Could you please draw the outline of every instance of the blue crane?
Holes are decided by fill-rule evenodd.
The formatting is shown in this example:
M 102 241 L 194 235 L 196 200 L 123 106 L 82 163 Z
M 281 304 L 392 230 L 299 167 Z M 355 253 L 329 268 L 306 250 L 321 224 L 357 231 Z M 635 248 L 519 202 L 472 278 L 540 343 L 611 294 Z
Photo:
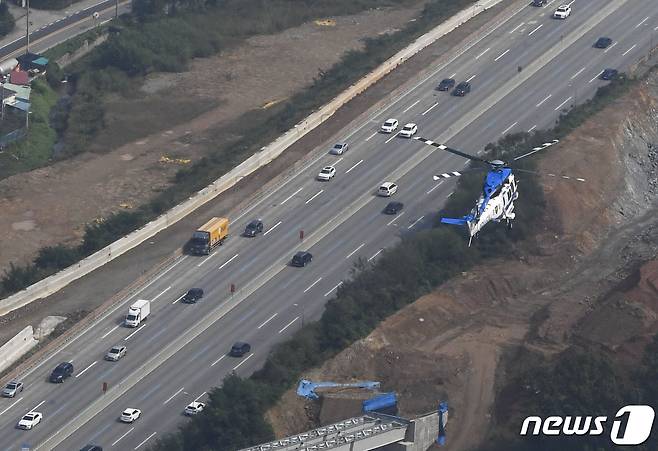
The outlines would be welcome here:
M 310 399 L 318 399 L 319 397 L 315 390 L 319 388 L 362 388 L 370 390 L 374 390 L 380 387 L 380 382 L 370 381 L 361 381 L 353 383 L 316 382 L 304 379 L 300 380 L 296 391 L 298 395 Z

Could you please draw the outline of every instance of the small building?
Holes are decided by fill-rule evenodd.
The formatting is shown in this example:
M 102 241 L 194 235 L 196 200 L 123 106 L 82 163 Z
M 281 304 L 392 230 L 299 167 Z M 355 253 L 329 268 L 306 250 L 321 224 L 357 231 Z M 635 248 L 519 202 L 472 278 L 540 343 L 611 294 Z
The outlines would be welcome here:
M 23 71 L 19 65 L 11 71 L 9 79 L 11 84 L 20 85 L 30 85 L 29 74 L 25 71 Z
M 36 69 L 40 71 L 40 72 L 44 72 L 49 61 L 48 59 L 40 55 L 32 53 L 26 53 L 15 58 L 18 60 L 19 64 L 24 70 L 28 71 Z
M 29 111 L 30 105 L 30 100 L 31 88 L 27 86 L 18 85 L 10 83 L 4 83 L 1 88 L 4 94 L 3 103 L 8 106 L 14 107 L 23 111 Z

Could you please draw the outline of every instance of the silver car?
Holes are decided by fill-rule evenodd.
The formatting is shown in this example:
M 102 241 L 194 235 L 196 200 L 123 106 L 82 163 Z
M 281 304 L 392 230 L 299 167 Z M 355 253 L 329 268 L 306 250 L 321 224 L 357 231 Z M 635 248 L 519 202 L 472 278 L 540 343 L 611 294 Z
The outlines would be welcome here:
M 105 356 L 105 360 L 113 361 L 117 361 L 124 356 L 125 356 L 127 350 L 126 346 L 114 346 L 109 350 Z
M 11 398 L 15 397 L 18 393 L 22 392 L 24 387 L 22 382 L 16 381 L 10 381 L 2 391 L 2 396 Z

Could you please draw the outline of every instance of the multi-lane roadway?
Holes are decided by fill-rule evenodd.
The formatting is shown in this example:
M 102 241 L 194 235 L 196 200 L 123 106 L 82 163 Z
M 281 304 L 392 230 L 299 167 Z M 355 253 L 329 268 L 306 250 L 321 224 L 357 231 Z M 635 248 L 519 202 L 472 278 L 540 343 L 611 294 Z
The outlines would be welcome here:
M 333 139 L 350 143 L 350 151 L 339 157 L 326 153 L 333 141 L 316 150 L 316 158 L 232 220 L 232 233 L 226 244 L 208 257 L 180 257 L 135 295 L 120 304 L 50 358 L 21 377 L 27 388 L 14 399 L 0 399 L 0 449 L 17 450 L 25 443 L 36 449 L 76 450 L 88 443 L 100 444 L 105 449 L 142 450 L 185 420 L 181 412 L 190 401 L 207 399 L 207 393 L 232 371 L 244 376 L 259 368 L 273 345 L 287 338 L 306 321 L 316 320 L 358 257 L 375 262 L 383 250 L 398 243 L 400 236 L 426 226 L 454 187 L 453 182 L 433 182 L 433 173 L 460 170 L 466 163 L 457 156 L 437 152 L 417 141 L 376 132 L 388 117 L 418 124 L 420 135 L 473 153 L 507 133 L 550 127 L 562 110 L 591 96 L 597 87 L 607 83 L 596 78 L 605 67 L 624 69 L 647 53 L 658 29 L 658 1 L 602 0 L 574 0 L 572 17 L 563 21 L 551 19 L 555 1 L 541 9 L 520 3 L 507 19 L 459 50 L 423 80 L 405 88 L 384 108 L 367 112 Z M 152 311 L 148 321 L 136 330 L 122 327 L 123 316 L 134 299 L 151 299 Z M 394 199 L 405 203 L 404 211 L 393 217 L 381 213 L 388 200 L 374 195 L 382 181 L 394 181 L 400 188 Z M 434 90 L 443 77 L 469 81 L 474 88 L 462 99 Z M 76 369 L 74 376 L 60 385 L 47 383 L 49 372 L 61 361 L 71 361 Z M 43 413 L 45 419 L 32 431 L 14 429 L 20 417 L 32 409 Z M 266 232 L 255 238 L 239 237 L 240 230 L 253 217 L 263 218 Z M 311 250 L 314 262 L 302 269 L 286 265 L 297 250 Z M 239 340 L 250 342 L 253 350 L 241 359 L 225 356 L 232 343 Z M 128 354 L 118 362 L 105 362 L 102 355 L 115 343 L 128 346 Z M 182 305 L 178 299 L 191 287 L 204 288 L 204 298 L 195 305 Z M 142 417 L 132 425 L 118 423 L 117 418 L 127 406 L 142 409 Z M 337 176 L 327 183 L 314 179 L 321 167 L 332 164 L 337 168 Z M 599 36 L 610 36 L 615 44 L 604 50 L 592 48 Z M 208 215 L 223 216 L 226 212 L 208 211 Z M 108 393 L 102 394 L 102 382 L 108 383 Z

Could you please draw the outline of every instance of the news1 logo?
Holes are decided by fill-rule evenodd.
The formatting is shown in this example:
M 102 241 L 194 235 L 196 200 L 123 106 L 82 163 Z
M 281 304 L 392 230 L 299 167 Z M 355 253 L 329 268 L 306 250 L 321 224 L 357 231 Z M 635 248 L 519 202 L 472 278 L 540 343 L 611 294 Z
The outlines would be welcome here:
M 597 436 L 604 434 L 608 428 L 608 416 L 550 416 L 544 419 L 538 416 L 530 416 L 524 419 L 520 432 L 521 436 L 533 435 L 558 436 L 584 435 Z M 655 415 L 654 409 L 647 405 L 627 405 L 618 410 L 613 419 L 609 432 L 610 440 L 617 445 L 639 445 L 645 442 L 650 436 Z

